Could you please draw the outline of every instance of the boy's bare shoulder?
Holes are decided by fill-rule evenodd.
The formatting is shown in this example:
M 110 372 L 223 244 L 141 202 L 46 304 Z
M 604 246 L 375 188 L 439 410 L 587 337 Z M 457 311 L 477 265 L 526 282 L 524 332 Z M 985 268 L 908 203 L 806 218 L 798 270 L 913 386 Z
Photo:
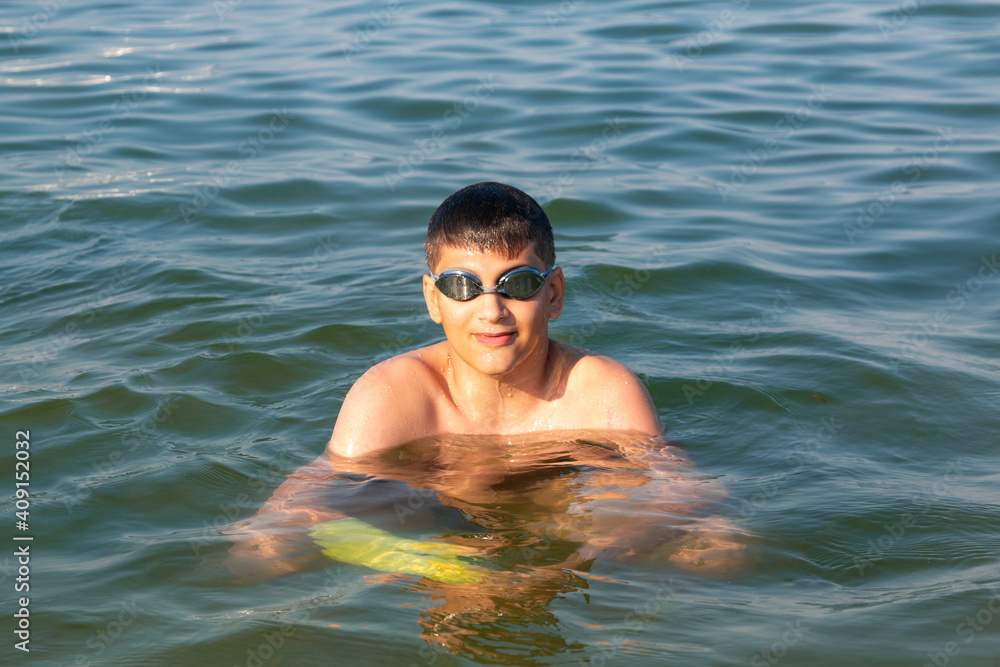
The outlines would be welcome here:
M 398 355 L 373 366 L 360 377 L 350 389 L 341 408 L 327 450 L 339 456 L 355 456 L 375 451 L 433 433 L 435 429 L 434 412 L 435 396 L 440 393 L 441 374 L 438 369 L 440 363 L 438 345 L 428 347 Z
M 607 356 L 599 354 L 587 349 L 573 346 L 563 343 L 551 341 L 552 345 L 556 346 L 562 367 L 563 367 L 570 383 L 583 383 L 612 381 L 612 382 L 628 380 L 634 376 L 628 368 L 619 362 Z
M 443 347 L 441 343 L 400 354 L 383 361 L 370 368 L 359 380 L 367 383 L 376 384 L 410 382 L 414 380 L 431 380 L 440 375 L 439 370 L 444 359 Z
M 661 435 L 663 430 L 651 398 L 640 380 L 623 364 L 609 357 L 560 343 L 568 371 L 565 391 L 575 404 L 586 410 L 595 422 L 587 426 L 612 430 L 640 431 L 650 435 Z

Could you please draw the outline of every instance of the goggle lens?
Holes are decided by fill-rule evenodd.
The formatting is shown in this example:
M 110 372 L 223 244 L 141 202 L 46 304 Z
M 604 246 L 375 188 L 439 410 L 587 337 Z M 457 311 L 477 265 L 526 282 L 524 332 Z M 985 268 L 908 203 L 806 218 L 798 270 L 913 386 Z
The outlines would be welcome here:
M 538 274 L 531 272 L 519 272 L 506 278 L 499 287 L 506 296 L 515 299 L 526 299 L 534 295 L 541 287 L 544 283 L 544 279 Z
M 482 288 L 469 277 L 461 275 L 443 275 L 435 283 L 437 289 L 450 298 L 459 301 L 469 301 L 482 293 Z

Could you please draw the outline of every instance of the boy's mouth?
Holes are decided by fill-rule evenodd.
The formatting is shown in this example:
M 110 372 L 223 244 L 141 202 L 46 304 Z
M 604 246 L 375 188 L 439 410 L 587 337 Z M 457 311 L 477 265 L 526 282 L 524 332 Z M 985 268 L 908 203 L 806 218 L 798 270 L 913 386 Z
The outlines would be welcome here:
M 502 345 L 510 341 L 515 336 L 515 332 L 502 332 L 504 333 L 486 334 L 474 334 L 477 341 L 481 344 L 488 346 L 495 346 Z

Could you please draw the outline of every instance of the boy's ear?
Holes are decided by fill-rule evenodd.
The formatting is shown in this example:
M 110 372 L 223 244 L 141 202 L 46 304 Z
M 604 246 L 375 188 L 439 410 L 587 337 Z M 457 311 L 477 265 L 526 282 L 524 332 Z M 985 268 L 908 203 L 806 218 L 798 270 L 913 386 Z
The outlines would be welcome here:
M 428 312 L 433 322 L 441 324 L 442 320 L 438 301 L 439 295 L 433 282 L 433 279 L 428 275 L 423 275 L 423 292 Z
M 563 273 L 561 267 L 555 267 L 550 275 L 548 280 L 549 294 L 549 300 L 547 305 L 548 317 L 551 319 L 558 319 L 562 310 L 565 291 L 565 278 Z

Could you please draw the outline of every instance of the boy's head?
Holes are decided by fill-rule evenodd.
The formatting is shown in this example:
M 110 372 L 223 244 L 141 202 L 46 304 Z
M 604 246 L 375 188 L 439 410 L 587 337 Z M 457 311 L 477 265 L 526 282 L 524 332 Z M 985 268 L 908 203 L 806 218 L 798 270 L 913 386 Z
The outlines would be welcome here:
M 562 308 L 565 284 L 561 268 L 554 266 L 555 254 L 552 230 L 546 215 L 532 198 L 518 189 L 495 182 L 485 182 L 466 187 L 447 198 L 431 217 L 425 246 L 429 270 L 436 275 L 423 276 L 423 292 L 431 320 L 442 325 L 450 348 L 449 360 L 461 361 L 484 375 L 498 376 L 507 374 L 526 363 L 543 365 L 548 347 L 548 320 L 558 318 Z
M 449 246 L 512 257 L 529 245 L 547 268 L 555 264 L 555 249 L 552 229 L 545 212 L 533 198 L 517 188 L 496 182 L 483 182 L 468 186 L 451 195 L 439 206 L 430 219 L 425 247 L 427 263 L 431 271 L 436 271 L 442 247 Z

